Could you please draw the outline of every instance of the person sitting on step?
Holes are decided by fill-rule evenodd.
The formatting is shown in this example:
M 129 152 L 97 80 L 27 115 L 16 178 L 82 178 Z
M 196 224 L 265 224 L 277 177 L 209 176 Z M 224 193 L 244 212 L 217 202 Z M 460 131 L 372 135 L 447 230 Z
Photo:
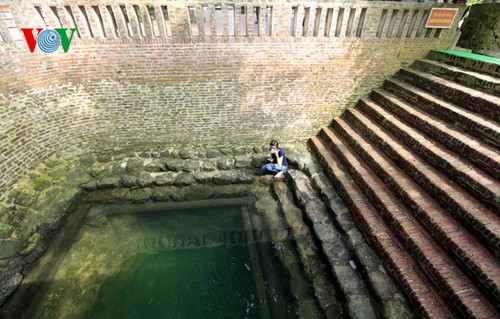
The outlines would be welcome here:
M 281 176 L 288 167 L 288 164 L 284 150 L 279 147 L 278 141 L 272 140 L 270 143 L 270 153 L 268 159 L 269 163 L 265 165 L 261 168 L 264 173 L 276 173 L 274 177 L 276 178 Z

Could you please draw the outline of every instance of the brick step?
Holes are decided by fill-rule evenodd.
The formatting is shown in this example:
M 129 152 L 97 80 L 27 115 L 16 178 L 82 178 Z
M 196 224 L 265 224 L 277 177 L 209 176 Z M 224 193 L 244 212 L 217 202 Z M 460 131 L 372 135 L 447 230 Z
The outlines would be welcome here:
M 411 149 L 403 145 L 394 137 L 357 110 L 350 110 L 346 114 L 346 120 L 359 132 L 366 136 L 390 158 L 432 196 L 439 201 L 442 206 L 447 208 L 459 222 L 473 233 L 498 257 L 500 248 L 499 220 L 498 211 L 492 211 L 487 208 L 439 170 L 427 164 L 423 159 L 411 152 Z
M 495 95 L 500 97 L 500 81 L 499 79 L 489 75 L 468 70 L 462 68 L 430 60 L 425 59 L 421 60 L 416 60 L 411 67 L 423 72 L 428 72 L 435 75 L 481 91 Z
M 442 120 L 410 106 L 402 101 L 398 97 L 386 91 L 376 89 L 372 91 L 372 99 L 380 105 L 430 137 L 435 139 L 457 153 L 462 157 L 467 159 L 479 168 L 497 178 L 500 178 L 500 156 L 497 149 L 487 146 L 461 130 L 455 128 Z
M 500 122 L 500 98 L 493 95 L 478 91 L 448 80 L 429 74 L 406 68 L 402 68 L 398 73 L 397 78 L 426 90 L 439 97 L 480 114 L 497 122 Z
M 350 173 L 352 177 L 372 203 L 392 231 L 405 246 L 415 260 L 445 300 L 449 302 L 454 312 L 461 317 L 476 318 L 499 318 L 500 314 L 485 297 L 478 293 L 476 286 L 460 269 L 455 263 L 418 222 L 409 211 L 352 149 L 342 139 L 337 133 L 321 131 L 327 135 L 320 135 L 333 152 Z
M 428 58 L 429 59 L 442 62 L 452 65 L 460 67 L 466 69 L 483 73 L 499 78 L 500 78 L 500 64 L 491 63 L 457 55 L 452 53 L 445 50 L 436 50 L 429 53 Z
M 453 152 L 438 143 L 427 140 L 424 135 L 402 122 L 370 100 L 361 100 L 358 104 L 359 110 L 366 114 L 392 134 L 427 162 L 443 172 L 449 177 L 467 190 L 477 198 L 493 208 L 500 216 L 500 200 L 497 195 L 500 194 L 500 185 L 496 179 L 476 168 L 470 163 L 461 159 Z
M 334 129 L 355 151 L 385 183 L 405 204 L 408 208 L 433 237 L 438 239 L 439 244 L 459 263 L 473 281 L 478 282 L 485 294 L 489 296 L 493 303 L 500 303 L 500 275 L 498 271 L 500 264 L 496 259 L 481 243 L 473 234 L 460 225 L 461 224 L 420 186 L 380 150 L 372 145 L 368 140 L 357 133 L 342 119 L 337 119 L 332 124 L 332 128 L 327 128 L 323 134 L 330 135 L 334 133 L 328 131 Z M 500 218 L 497 225 L 500 230 Z
M 343 166 L 334 154 L 330 151 L 319 137 L 312 137 L 309 143 L 317 155 L 322 165 L 329 175 L 338 193 L 349 208 L 357 224 L 361 229 L 366 239 L 382 258 L 387 269 L 399 283 L 410 301 L 414 306 L 418 318 L 455 318 L 448 307 L 433 287 L 431 283 L 420 270 L 409 254 L 391 232 L 368 199 L 363 194 L 359 186 L 352 182 L 351 176 L 347 173 L 347 169 Z
M 403 98 L 414 106 L 416 106 L 428 113 L 439 117 L 467 131 L 489 145 L 500 148 L 500 127 L 494 122 L 471 111 L 462 108 L 435 97 L 427 92 L 407 83 L 405 83 L 393 78 L 385 81 L 383 85 L 384 89 L 398 96 Z

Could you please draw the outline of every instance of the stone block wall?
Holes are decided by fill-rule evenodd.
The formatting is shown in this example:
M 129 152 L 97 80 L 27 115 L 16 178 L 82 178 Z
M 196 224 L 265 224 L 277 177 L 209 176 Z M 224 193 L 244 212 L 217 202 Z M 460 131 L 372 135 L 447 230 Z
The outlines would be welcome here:
M 212 146 L 234 146 L 263 144 L 274 138 L 288 143 L 303 142 L 336 117 L 401 67 L 425 56 L 430 50 L 447 48 L 455 37 L 457 19 L 450 30 L 423 29 L 423 24 L 433 4 L 369 2 L 301 2 L 275 1 L 269 3 L 200 1 L 191 3 L 158 1 L 152 5 L 147 1 L 101 1 L 78 3 L 61 0 L 35 3 L 31 1 L 8 1 L 0 6 L 0 191 L 4 193 L 27 172 L 55 152 L 110 152 L 128 150 L 152 150 L 170 147 L 206 148 Z M 52 29 L 59 27 L 74 27 L 78 29 L 67 53 L 60 49 L 48 55 L 37 48 L 31 54 L 19 27 Z M 464 6 L 444 5 L 458 8 L 462 13 Z

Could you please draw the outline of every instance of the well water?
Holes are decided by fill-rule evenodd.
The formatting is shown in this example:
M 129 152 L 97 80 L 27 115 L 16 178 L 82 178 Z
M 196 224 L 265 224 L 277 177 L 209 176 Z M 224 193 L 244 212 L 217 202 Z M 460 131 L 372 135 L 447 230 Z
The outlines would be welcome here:
M 299 302 L 290 292 L 290 286 L 298 283 L 292 282 L 284 261 L 297 260 L 294 243 L 288 235 L 286 229 L 276 230 L 285 234 L 280 241 L 273 241 L 260 215 L 255 212 L 252 205 L 203 207 L 188 209 L 176 209 L 175 205 L 163 210 L 150 207 L 142 211 L 133 207 L 84 206 L 68 219 L 67 225 L 55 238 L 49 250 L 24 282 L 21 295 L 31 300 L 27 308 L 25 300 L 22 306 L 12 310 L 11 314 L 19 318 L 190 318 L 298 318 Z M 308 285 L 299 289 L 312 289 Z

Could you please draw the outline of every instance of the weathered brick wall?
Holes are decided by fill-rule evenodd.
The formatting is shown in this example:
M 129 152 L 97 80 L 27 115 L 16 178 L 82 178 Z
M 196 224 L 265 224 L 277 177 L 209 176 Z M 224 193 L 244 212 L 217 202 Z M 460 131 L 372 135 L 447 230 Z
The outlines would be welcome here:
M 387 23 L 380 38 L 375 35 L 380 12 L 366 15 L 366 21 L 371 23 L 360 37 L 335 36 L 329 37 L 302 36 L 292 37 L 288 35 L 289 11 L 281 11 L 276 7 L 274 13 L 273 28 L 277 36 L 239 37 L 189 37 L 182 19 L 181 9 L 170 11 L 173 37 L 141 38 L 101 38 L 82 35 L 71 42 L 69 52 L 42 53 L 39 49 L 30 54 L 23 37 L 0 42 L 0 191 L 4 191 L 32 167 L 56 151 L 66 152 L 72 149 L 99 151 L 117 149 L 155 149 L 187 145 L 202 147 L 222 145 L 259 145 L 274 137 L 287 143 L 304 141 L 358 100 L 404 65 L 424 56 L 432 49 L 448 47 L 454 32 L 435 35 L 431 33 L 405 38 L 406 25 L 402 37 L 387 36 Z M 24 1 L 18 5 L 8 7 L 19 27 L 35 27 L 39 21 L 29 19 L 29 14 L 33 14 L 33 5 Z M 6 21 L 3 29 L 4 39 L 8 37 Z M 286 26 L 274 25 L 282 20 L 287 22 Z

